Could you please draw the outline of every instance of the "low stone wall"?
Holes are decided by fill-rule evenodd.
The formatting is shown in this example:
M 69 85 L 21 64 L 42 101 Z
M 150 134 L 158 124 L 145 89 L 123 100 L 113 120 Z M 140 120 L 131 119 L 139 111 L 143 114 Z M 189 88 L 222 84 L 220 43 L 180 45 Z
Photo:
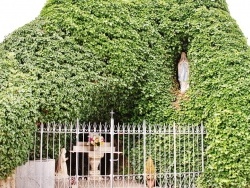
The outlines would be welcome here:
M 40 160 L 30 161 L 23 165 L 19 167 L 17 167 L 16 172 L 15 179 L 16 187 L 14 188 L 54 188 L 55 180 L 55 160 L 53 159 L 50 159 L 46 160 Z

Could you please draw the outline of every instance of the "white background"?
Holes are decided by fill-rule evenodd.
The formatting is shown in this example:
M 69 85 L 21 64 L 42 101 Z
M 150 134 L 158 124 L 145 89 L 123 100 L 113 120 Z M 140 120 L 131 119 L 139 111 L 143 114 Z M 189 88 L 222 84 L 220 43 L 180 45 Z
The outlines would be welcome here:
M 0 0 L 0 42 L 2 42 L 5 36 L 6 36 L 10 33 L 16 29 L 33 20 L 38 16 L 42 8 L 45 4 L 47 0 Z M 248 45 L 250 45 L 250 21 L 247 20 L 250 18 L 250 0 L 226 0 L 228 4 L 231 16 L 235 19 L 243 32 L 246 38 L 248 38 Z

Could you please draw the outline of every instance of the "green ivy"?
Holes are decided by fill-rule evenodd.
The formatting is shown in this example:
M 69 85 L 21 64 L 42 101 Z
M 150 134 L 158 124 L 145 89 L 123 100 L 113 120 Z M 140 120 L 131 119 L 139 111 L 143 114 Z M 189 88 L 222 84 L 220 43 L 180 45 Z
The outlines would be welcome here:
M 0 94 L 0 154 L 0 178 L 8 176 L 13 170 L 16 166 L 21 165 L 23 161 L 27 160 L 28 155 L 27 154 L 32 146 L 33 134 L 35 130 L 35 125 L 34 123 L 38 114 L 37 111 L 37 99 L 33 96 L 32 92 L 36 87 L 34 84 L 35 78 L 19 70 L 18 62 L 14 58 L 14 54 L 10 52 L 4 51 L 3 48 L 0 48 L 0 84 L 1 82 L 0 89 L 1 87 Z
M 208 133 L 206 141 L 208 148 L 206 152 L 207 160 L 204 174 L 199 180 L 200 187 L 244 187 L 249 183 L 250 165 L 249 160 L 250 138 L 248 134 L 249 116 L 250 51 L 245 38 L 235 21 L 230 15 L 225 0 L 94 0 L 79 1 L 73 0 L 49 0 L 46 4 L 38 18 L 9 35 L 1 45 L 1 67 L 1 71 L 5 71 L 1 87 L 1 127 L 1 154 L 1 160 L 7 160 L 9 156 L 7 152 L 18 146 L 5 134 L 11 134 L 11 130 L 18 131 L 14 128 L 19 126 L 21 130 L 33 130 L 36 121 L 70 121 L 76 118 L 91 121 L 109 121 L 109 112 L 112 108 L 116 113 L 116 120 L 120 122 L 140 122 L 144 119 L 152 123 L 164 123 L 179 122 L 190 124 L 204 122 Z M 182 98 L 177 95 L 178 85 L 176 73 L 176 66 L 180 57 L 181 51 L 186 51 L 190 64 L 190 88 Z M 0 172 L 2 178 L 11 171 L 3 168 L 13 168 L 23 161 L 28 145 L 24 145 L 25 149 L 14 155 L 18 162 L 5 163 Z M 18 74 L 9 74 L 13 68 Z M 5 62 L 10 62 L 11 66 L 5 67 Z M 8 54 L 12 54 L 12 59 L 8 59 Z M 23 142 L 30 143 L 28 138 Z M 24 94 L 19 94 L 23 88 Z M 179 107 L 174 106 L 177 101 Z

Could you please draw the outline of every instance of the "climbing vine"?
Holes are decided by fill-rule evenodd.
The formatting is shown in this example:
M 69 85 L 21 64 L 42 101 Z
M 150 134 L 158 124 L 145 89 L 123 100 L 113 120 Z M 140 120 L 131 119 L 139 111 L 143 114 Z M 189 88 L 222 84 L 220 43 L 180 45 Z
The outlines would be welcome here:
M 18 125 L 21 129 L 31 134 L 36 122 L 43 121 L 56 121 L 73 120 L 78 117 L 83 120 L 94 121 L 107 121 L 109 117 L 109 112 L 112 108 L 116 113 L 116 119 L 121 122 L 140 122 L 144 119 L 152 123 L 163 123 L 180 122 L 184 124 L 195 123 L 203 121 L 208 132 L 206 139 L 207 149 L 206 153 L 207 159 L 205 172 L 199 181 L 200 187 L 245 187 L 249 182 L 249 163 L 250 137 L 248 132 L 249 118 L 249 80 L 250 52 L 245 39 L 235 21 L 231 18 L 225 0 L 214 1 L 168 0 L 115 0 L 78 1 L 70 0 L 49 0 L 37 19 L 12 33 L 1 45 L 3 54 L 12 54 L 12 61 L 19 76 L 4 77 L 3 81 L 10 79 L 18 91 L 25 87 L 25 95 L 21 95 L 20 103 L 8 103 L 16 108 L 8 108 L 17 124 L 7 122 L 6 114 L 1 114 L 1 132 L 0 150 L 4 153 L 0 159 L 5 160 L 9 157 L 8 148 L 15 149 L 16 145 L 3 142 L 9 130 L 15 130 L 12 126 Z M 186 51 L 190 64 L 190 88 L 183 97 L 178 99 L 178 105 L 176 108 L 177 93 L 178 89 L 175 76 L 176 64 L 182 51 Z M 24 159 L 28 149 L 28 144 L 20 154 L 16 154 L 20 159 L 9 166 L 5 164 L 1 169 L 0 176 L 3 177 L 11 171 L 5 169 L 9 169 L 21 163 Z M 5 87 L 1 86 L 2 101 L 6 99 L 9 91 L 13 86 Z M 9 57 L 2 55 L 1 66 L 7 61 Z M 1 101 L 1 110 L 6 108 Z M 24 143 L 29 143 L 30 136 Z M 22 82 L 24 76 L 28 81 Z M 12 138 L 7 141 L 12 143 Z M 16 98 L 18 93 L 14 93 Z

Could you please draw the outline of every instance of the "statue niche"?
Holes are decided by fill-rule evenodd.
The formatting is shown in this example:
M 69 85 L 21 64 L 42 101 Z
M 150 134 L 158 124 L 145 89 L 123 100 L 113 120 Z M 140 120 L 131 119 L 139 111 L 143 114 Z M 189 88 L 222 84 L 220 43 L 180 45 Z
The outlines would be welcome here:
M 189 65 L 188 60 L 186 56 L 186 54 L 187 53 L 183 52 L 181 53 L 181 57 L 178 64 L 178 79 L 180 86 L 180 93 L 183 94 L 184 94 L 189 87 Z

